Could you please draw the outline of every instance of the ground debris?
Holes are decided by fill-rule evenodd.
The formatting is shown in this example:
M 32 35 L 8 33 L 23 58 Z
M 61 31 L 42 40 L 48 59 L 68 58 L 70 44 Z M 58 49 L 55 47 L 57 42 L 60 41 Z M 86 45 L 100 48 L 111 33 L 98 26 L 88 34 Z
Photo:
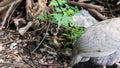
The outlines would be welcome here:
M 48 19 L 44 20 L 42 20 L 36 19 L 38 14 L 49 14 L 54 11 L 53 7 L 49 6 L 48 5 L 48 4 L 50 0 L 3 0 L 1 1 L 0 2 L 0 68 L 66 68 L 69 66 L 71 55 L 72 55 L 72 44 L 70 44 L 71 46 L 65 48 L 64 44 L 67 42 L 71 41 L 71 39 L 67 38 L 62 34 L 66 33 L 70 33 L 70 31 L 66 31 L 65 28 L 66 27 L 60 26 L 58 29 L 58 25 L 54 23 L 51 24 L 49 20 Z M 104 20 L 108 18 L 116 17 L 120 16 L 119 7 L 120 9 L 119 3 L 115 2 L 118 4 L 114 5 L 113 2 L 108 2 L 107 5 L 105 0 L 94 0 L 95 4 L 93 5 L 88 4 L 91 3 L 91 0 L 79 0 L 79 1 L 79 5 L 80 9 L 84 9 L 83 8 L 89 11 L 96 19 L 99 18 L 98 20 Z M 74 1 L 68 1 L 73 5 L 77 5 L 71 3 L 78 3 L 78 2 Z M 104 11 L 103 8 L 104 6 L 107 6 Z M 114 0 L 110 0 L 112 1 Z

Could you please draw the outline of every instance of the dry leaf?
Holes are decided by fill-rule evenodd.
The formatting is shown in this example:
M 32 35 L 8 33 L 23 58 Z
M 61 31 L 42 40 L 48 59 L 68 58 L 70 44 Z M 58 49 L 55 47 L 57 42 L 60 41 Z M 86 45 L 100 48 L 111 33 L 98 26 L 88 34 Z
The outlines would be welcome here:
M 4 50 L 5 48 L 5 46 L 4 48 L 2 43 L 0 43 L 0 51 Z
M 23 36 L 26 32 L 33 24 L 33 22 L 28 22 L 28 24 L 26 26 L 19 29 L 18 32 Z

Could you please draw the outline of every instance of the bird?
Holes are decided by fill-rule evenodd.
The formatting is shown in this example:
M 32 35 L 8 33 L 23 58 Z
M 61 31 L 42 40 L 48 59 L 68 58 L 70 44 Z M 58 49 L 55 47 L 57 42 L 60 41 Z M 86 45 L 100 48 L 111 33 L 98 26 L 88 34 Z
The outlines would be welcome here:
M 90 60 L 94 63 L 100 65 L 104 66 L 102 67 L 105 68 L 107 67 L 105 66 L 109 66 L 115 64 L 116 64 L 120 66 L 120 62 L 119 64 L 120 58 L 120 17 L 116 17 L 118 18 L 113 18 L 109 19 L 96 23 L 85 30 L 84 32 L 78 39 L 74 44 L 73 47 L 72 58 L 70 64 L 72 66 L 78 63 L 79 62 L 85 62 Z

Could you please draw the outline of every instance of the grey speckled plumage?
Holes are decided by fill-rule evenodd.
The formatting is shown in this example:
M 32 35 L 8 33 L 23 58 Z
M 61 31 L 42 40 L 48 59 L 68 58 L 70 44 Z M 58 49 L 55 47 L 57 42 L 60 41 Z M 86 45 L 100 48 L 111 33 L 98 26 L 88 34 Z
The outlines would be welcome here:
M 74 48 L 73 51 L 73 57 L 71 63 L 71 65 L 73 65 L 81 61 L 84 62 L 84 61 L 88 61 L 90 59 L 94 62 L 100 65 L 113 65 L 115 63 L 120 61 L 120 18 L 111 18 L 113 19 L 109 19 L 95 24 L 87 29 L 84 33 L 78 40 L 75 44 L 73 48 Z M 86 58 L 83 60 L 81 59 Z
M 91 58 L 91 62 L 92 61 L 100 65 L 113 65 L 115 63 L 120 61 L 120 50 L 117 51 L 113 53 L 108 56 L 100 57 Z

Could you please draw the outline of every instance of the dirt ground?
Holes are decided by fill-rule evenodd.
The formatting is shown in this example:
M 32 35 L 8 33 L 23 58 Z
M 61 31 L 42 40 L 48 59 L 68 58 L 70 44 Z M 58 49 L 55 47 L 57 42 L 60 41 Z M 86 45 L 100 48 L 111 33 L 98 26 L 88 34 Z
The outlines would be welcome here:
M 38 14 L 37 13 L 39 9 L 36 4 L 37 4 L 37 0 L 32 0 L 35 1 L 35 2 L 33 6 L 37 6 L 32 9 L 33 8 L 28 7 L 30 8 L 26 7 L 31 5 L 30 4 L 29 2 L 25 2 L 28 0 L 18 0 L 18 2 L 15 0 L 0 0 L 0 41 L 0 68 L 67 68 L 70 62 L 71 58 L 72 49 L 72 45 L 66 48 L 63 46 L 65 43 L 70 41 L 71 40 L 67 38 L 62 35 L 64 33 L 66 33 L 65 29 L 62 25 L 58 31 L 56 29 L 57 25 L 55 24 L 50 24 L 46 21 L 35 20 L 34 17 L 34 13 Z M 108 0 L 110 2 L 106 2 L 107 0 L 94 0 L 94 3 L 95 1 L 97 6 L 98 4 L 107 8 L 111 8 L 106 11 L 100 12 L 103 16 L 95 15 L 91 10 L 91 15 L 93 15 L 96 19 L 99 18 L 98 20 L 101 21 L 106 19 L 120 16 L 120 4 L 116 5 L 115 4 L 119 1 L 115 0 Z M 101 68 L 102 66 L 97 65 L 89 61 L 87 62 L 79 63 L 73 66 L 73 68 Z M 22 27 L 26 26 L 26 22 L 29 22 L 30 27 L 23 36 L 22 33 L 23 35 L 22 31 L 21 33 L 19 32 Z M 53 9 L 48 7 L 44 9 L 47 13 L 47 11 Z M 116 65 L 115 65 L 107 67 L 108 68 L 117 68 Z M 34 22 L 40 22 L 35 24 L 34 25 L 30 23 L 31 19 L 33 23 Z M 43 1 L 43 2 L 40 3 L 44 6 L 44 0 L 40 0 Z M 45 1 L 49 2 L 52 0 L 46 0 Z M 42 14 L 42 11 L 44 14 L 44 11 L 40 10 Z M 9 10 L 11 7 L 13 8 L 10 10 Z M 12 7 L 12 4 L 14 4 L 13 7 Z M 85 8 L 89 8 L 87 7 L 82 7 Z M 57 40 L 57 43 L 54 42 Z M 35 9 L 35 13 L 34 10 L 32 10 Z M 73 3 L 72 5 L 74 5 Z M 19 20 L 19 24 L 18 22 Z M 16 3 L 13 3 L 14 2 Z M 5 10 L 2 10 L 3 9 Z

